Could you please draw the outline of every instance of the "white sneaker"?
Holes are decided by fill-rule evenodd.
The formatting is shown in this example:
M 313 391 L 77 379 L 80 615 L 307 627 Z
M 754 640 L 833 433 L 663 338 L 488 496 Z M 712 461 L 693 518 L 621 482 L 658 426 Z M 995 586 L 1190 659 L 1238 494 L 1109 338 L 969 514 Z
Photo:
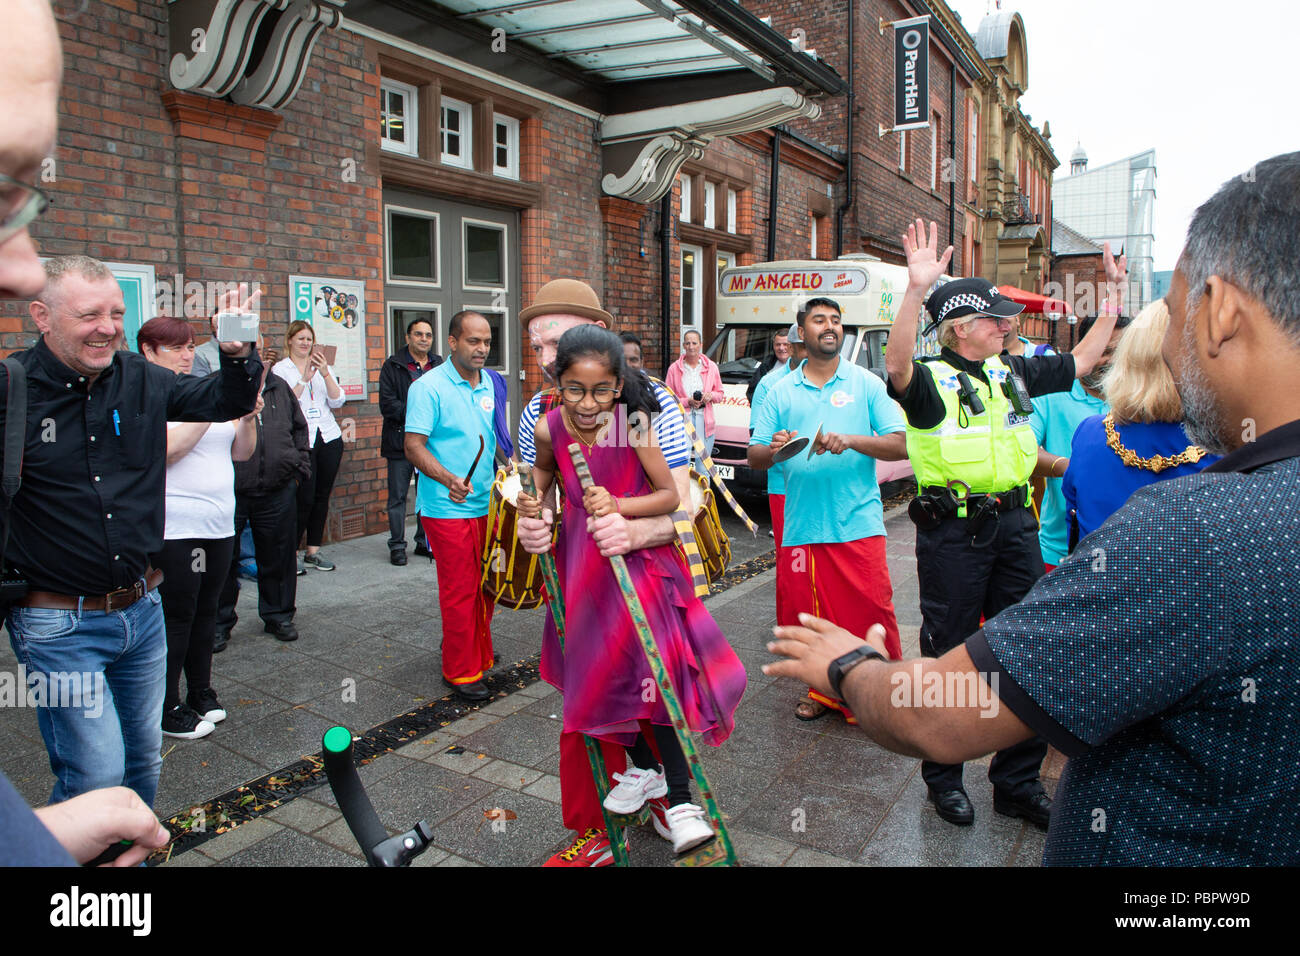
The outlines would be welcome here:
M 714 837 L 714 832 L 709 824 L 701 807 L 688 803 L 683 803 L 668 809 L 666 820 L 675 853 L 679 854 L 704 843 Z
M 612 813 L 621 814 L 633 813 L 639 810 L 648 798 L 666 796 L 668 789 L 664 773 L 632 767 L 625 773 L 614 773 L 614 779 L 619 783 L 607 795 L 603 803 L 604 808 Z

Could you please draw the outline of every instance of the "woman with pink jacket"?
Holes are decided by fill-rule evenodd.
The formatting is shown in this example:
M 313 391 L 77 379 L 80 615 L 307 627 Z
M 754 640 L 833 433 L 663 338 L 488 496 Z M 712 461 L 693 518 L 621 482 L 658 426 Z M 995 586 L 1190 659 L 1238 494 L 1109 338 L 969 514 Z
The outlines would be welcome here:
M 681 357 L 670 366 L 666 378 L 666 384 L 672 390 L 689 414 L 691 423 L 704 445 L 707 455 L 712 456 L 716 427 L 713 404 L 724 399 L 724 395 L 718 366 L 702 354 L 700 333 L 689 329 L 683 336 Z M 703 465 L 700 461 L 695 466 L 703 472 Z M 698 461 L 692 452 L 693 464 Z

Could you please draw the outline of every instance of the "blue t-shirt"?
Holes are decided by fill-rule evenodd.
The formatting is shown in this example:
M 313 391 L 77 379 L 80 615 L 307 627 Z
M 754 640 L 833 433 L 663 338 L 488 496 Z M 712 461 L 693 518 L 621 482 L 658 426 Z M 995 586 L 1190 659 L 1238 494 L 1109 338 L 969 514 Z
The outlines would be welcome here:
M 1131 494 L 1144 485 L 1197 473 L 1220 459 L 1218 455 L 1206 455 L 1198 463 L 1189 463 L 1158 472 L 1127 465 L 1107 445 L 1103 415 L 1087 418 L 1076 430 L 1070 455 L 1070 464 L 1061 484 L 1068 522 L 1070 510 L 1077 512 L 1080 539 L 1094 531 L 1125 503 Z M 1117 424 L 1116 429 L 1121 445 L 1145 459 L 1155 455 L 1177 456 L 1191 444 L 1179 423 Z
M 1300 618 L 1295 611 L 1295 585 L 1300 569 L 1300 420 L 1245 445 L 1213 467 L 1219 469 L 1142 487 L 1057 569 L 1039 580 L 1024 599 L 992 618 L 964 644 L 977 670 L 996 686 L 999 702 L 1070 758 L 1055 797 L 1043 863 L 1057 865 L 1181 866 L 1300 865 L 1300 683 Z
M 478 386 L 474 388 L 457 372 L 454 361 L 447 361 L 413 381 L 407 396 L 405 432 L 427 436 L 426 447 L 442 466 L 454 475 L 464 478 L 479 450 L 479 437 L 484 439 L 483 452 L 471 478 L 473 491 L 463 503 L 452 502 L 446 485 L 419 474 L 417 485 L 417 510 L 420 515 L 439 519 L 480 517 L 487 514 L 491 485 L 495 471 L 494 458 L 496 443 L 494 428 L 495 390 L 487 373 L 480 373 Z
M 1088 394 L 1077 379 L 1068 392 L 1055 392 L 1033 398 L 1034 412 L 1029 420 L 1038 445 L 1053 455 L 1069 458 L 1074 434 L 1079 425 L 1088 417 L 1106 413 L 1109 409 L 1105 402 Z M 1060 478 L 1048 478 L 1041 508 L 1039 539 L 1043 562 L 1059 566 L 1068 552 L 1068 522 Z
M 838 455 L 826 453 L 807 458 L 807 450 L 784 463 L 786 492 L 782 546 L 848 542 L 885 534 L 882 506 L 874 459 L 849 449 Z M 776 430 L 796 430 L 799 437 L 815 438 L 817 429 L 848 435 L 882 435 L 905 431 L 906 425 L 901 409 L 887 396 L 885 383 L 860 367 L 841 359 L 833 376 L 820 389 L 805 378 L 806 361 L 771 388 L 760 410 L 750 443 L 769 445 Z
M 755 389 L 751 403 L 749 428 L 752 435 L 758 416 L 758 412 L 771 389 L 791 371 L 788 360 L 779 363 L 761 378 Z M 785 487 L 782 463 L 777 463 L 767 470 L 767 491 L 769 495 L 785 495 Z

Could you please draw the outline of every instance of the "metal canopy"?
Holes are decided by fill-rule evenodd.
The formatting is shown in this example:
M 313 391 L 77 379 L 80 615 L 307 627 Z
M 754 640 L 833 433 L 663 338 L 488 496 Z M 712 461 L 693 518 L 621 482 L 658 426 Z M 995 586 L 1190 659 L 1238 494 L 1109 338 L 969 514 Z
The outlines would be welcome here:
M 508 41 L 520 41 L 599 80 L 611 82 L 642 80 L 745 68 L 770 83 L 777 80 L 777 72 L 763 55 L 674 0 L 524 0 L 508 4 L 497 0 L 438 0 L 438 5 L 452 12 L 459 20 L 470 21 L 487 30 L 503 30 Z M 811 63 L 818 62 L 801 54 Z

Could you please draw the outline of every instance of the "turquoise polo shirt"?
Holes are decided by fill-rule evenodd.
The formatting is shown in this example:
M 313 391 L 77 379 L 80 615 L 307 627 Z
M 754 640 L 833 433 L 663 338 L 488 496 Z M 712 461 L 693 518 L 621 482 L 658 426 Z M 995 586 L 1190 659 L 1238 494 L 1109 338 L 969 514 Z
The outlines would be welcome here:
M 1084 420 L 1094 415 L 1106 415 L 1110 409 L 1106 402 L 1087 393 L 1077 379 L 1068 392 L 1056 392 L 1033 397 L 1034 411 L 1029 421 L 1038 444 L 1052 455 L 1070 458 L 1075 431 Z M 1060 565 L 1067 556 L 1069 527 L 1061 478 L 1048 478 L 1041 508 L 1039 539 L 1044 563 Z
M 772 388 L 791 371 L 788 360 L 781 362 L 762 377 L 755 388 L 751 406 L 749 427 L 752 435 L 755 428 L 759 411 Z M 783 472 L 783 464 L 774 464 L 767 472 L 767 491 L 769 495 L 785 495 L 785 486 Z
M 842 543 L 885 534 L 881 499 L 874 459 L 850 450 L 838 455 L 827 453 L 807 458 L 807 450 L 784 463 L 785 496 L 783 546 L 819 543 Z M 888 397 L 885 384 L 875 375 L 841 358 L 833 376 L 820 388 L 805 379 L 806 361 L 778 382 L 768 394 L 759 410 L 751 443 L 769 445 L 776 430 L 796 430 L 799 437 L 815 438 L 819 424 L 824 431 L 850 435 L 882 435 L 905 431 L 906 425 L 901 409 Z
M 478 452 L 480 435 L 484 441 L 483 451 L 471 479 L 473 491 L 463 503 L 452 502 L 446 485 L 419 474 L 417 482 L 417 511 L 419 515 L 442 519 L 483 517 L 488 513 L 490 490 L 495 471 L 494 458 L 496 443 L 493 421 L 495 402 L 493 385 L 486 372 L 480 372 L 479 385 L 472 388 L 456 369 L 454 362 L 447 361 L 413 381 L 407 394 L 405 432 L 427 436 L 426 447 L 442 466 L 455 475 L 464 477 Z

